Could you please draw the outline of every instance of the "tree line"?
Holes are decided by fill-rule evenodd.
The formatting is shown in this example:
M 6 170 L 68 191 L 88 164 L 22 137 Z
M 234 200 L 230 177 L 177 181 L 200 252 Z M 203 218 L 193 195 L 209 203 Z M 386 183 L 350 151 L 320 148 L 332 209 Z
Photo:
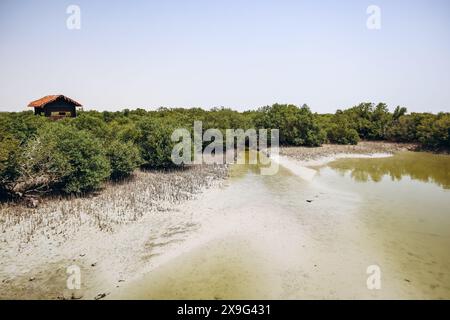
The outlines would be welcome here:
M 0 198 L 55 191 L 71 194 L 85 193 L 99 188 L 104 181 L 124 179 L 132 174 L 137 167 L 164 169 L 172 168 L 171 152 L 175 143 L 171 141 L 171 133 L 177 128 L 192 129 L 194 121 L 202 121 L 204 130 L 211 128 L 224 129 L 279 129 L 280 144 L 286 146 L 319 146 L 324 143 L 355 144 L 360 140 L 380 140 L 417 143 L 425 149 L 436 150 L 450 150 L 450 113 L 407 113 L 406 108 L 398 107 L 391 113 L 385 103 L 363 103 L 345 110 L 339 110 L 334 114 L 314 114 L 306 104 L 300 107 L 290 104 L 276 104 L 249 111 L 240 112 L 225 108 L 206 109 L 162 108 L 152 111 L 141 109 L 113 112 L 83 111 L 75 118 L 67 118 L 56 121 L 28 112 L 0 113 Z

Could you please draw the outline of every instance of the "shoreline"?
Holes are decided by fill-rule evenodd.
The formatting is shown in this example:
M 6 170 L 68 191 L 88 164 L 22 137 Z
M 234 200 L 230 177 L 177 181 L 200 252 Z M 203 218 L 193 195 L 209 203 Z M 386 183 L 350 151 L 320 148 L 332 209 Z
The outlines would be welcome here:
M 298 161 L 303 165 L 308 166 L 322 165 L 330 161 L 343 157 L 347 158 L 352 156 L 361 157 L 359 156 L 386 155 L 401 151 L 417 151 L 417 145 L 409 143 L 399 143 L 380 141 L 362 141 L 355 145 L 346 145 L 324 144 L 323 146 L 311 148 L 307 147 L 280 147 L 280 156 L 286 156 Z
M 288 156 L 279 156 L 276 158 L 271 158 L 272 161 L 276 161 L 278 164 L 287 169 L 297 176 L 306 181 L 311 182 L 314 178 L 317 172 L 316 167 L 322 166 L 339 159 L 354 158 L 370 159 L 391 157 L 394 153 L 379 153 L 367 154 L 345 153 L 339 153 L 334 155 L 325 157 L 317 158 L 313 160 L 300 161 Z
M 394 143 L 388 142 L 363 141 L 356 145 L 345 145 L 325 144 L 320 147 L 311 148 L 307 147 L 281 147 L 278 156 L 270 158 L 304 180 L 311 182 L 318 171 L 312 168 L 322 166 L 328 163 L 339 159 L 352 158 L 380 158 L 389 157 L 397 152 L 415 150 L 417 145 L 411 144 Z
M 185 241 L 195 236 L 211 215 L 215 214 L 214 210 L 196 213 L 196 208 L 200 203 L 206 208 L 205 199 L 217 199 L 221 197 L 225 176 L 223 172 L 216 176 L 214 172 L 203 177 L 211 180 L 209 184 L 192 192 L 190 196 L 170 193 L 166 199 L 160 199 L 154 203 L 157 210 L 145 213 L 138 217 L 121 217 L 120 210 L 115 211 L 116 217 L 106 217 L 100 214 L 96 225 L 85 216 L 87 212 L 78 212 L 78 218 L 81 222 L 70 235 L 63 234 L 69 225 L 73 227 L 74 221 L 64 222 L 64 227 L 53 229 L 51 233 L 45 225 L 38 238 L 30 237 L 25 243 L 16 239 L 6 239 L 3 235 L 21 231 L 17 228 L 4 228 L 0 246 L 2 253 L 0 273 L 1 281 L 0 299 L 10 298 L 17 299 L 27 298 L 48 299 L 88 299 L 103 298 L 126 283 L 134 281 L 163 265 L 170 262 L 181 254 L 186 254 L 216 237 L 215 230 L 205 238 L 189 241 Z M 285 157 L 294 159 L 295 163 L 307 163 L 336 157 L 342 149 L 350 149 L 347 155 L 356 156 L 384 148 L 388 153 L 403 150 L 409 146 L 400 144 L 385 146 L 370 142 L 371 149 L 364 143 L 361 147 L 328 145 L 320 148 L 282 148 L 280 154 Z M 66 267 L 73 264 L 78 265 L 82 272 L 82 291 L 61 290 L 67 278 Z M 97 197 L 92 199 L 78 199 L 75 208 L 88 208 L 82 204 L 95 204 Z M 101 226 L 106 221 L 117 223 L 110 229 Z M 58 224 L 58 219 L 48 219 L 50 228 L 55 227 L 51 222 Z M 183 198 L 175 205 L 171 202 L 177 195 Z M 105 201 L 100 210 L 110 208 Z M 176 184 L 179 179 L 164 181 Z M 13 248 L 13 244 L 19 244 L 18 251 Z M 18 225 L 22 225 L 27 221 L 22 219 Z M 186 178 L 191 184 L 193 178 Z M 152 178 L 158 179 L 162 177 L 157 175 Z

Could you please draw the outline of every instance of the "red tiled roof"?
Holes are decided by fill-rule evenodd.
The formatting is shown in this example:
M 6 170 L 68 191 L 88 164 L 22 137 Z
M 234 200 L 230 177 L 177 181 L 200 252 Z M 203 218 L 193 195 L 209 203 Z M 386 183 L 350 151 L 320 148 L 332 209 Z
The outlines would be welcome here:
M 63 95 L 48 95 L 36 100 L 29 103 L 28 107 L 42 108 L 43 107 L 47 104 L 61 98 L 67 101 L 72 103 L 76 106 L 82 106 L 81 104 L 76 101 L 69 98 Z

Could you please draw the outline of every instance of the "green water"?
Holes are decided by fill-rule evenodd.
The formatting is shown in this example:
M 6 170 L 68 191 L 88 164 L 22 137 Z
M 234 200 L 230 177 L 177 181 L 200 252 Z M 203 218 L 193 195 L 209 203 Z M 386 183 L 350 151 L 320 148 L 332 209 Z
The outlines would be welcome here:
M 201 195 L 192 207 L 183 207 L 183 211 L 202 227 L 193 233 L 186 232 L 186 240 L 175 252 L 174 257 L 111 297 L 113 298 L 176 299 L 316 299 L 338 298 L 353 299 L 376 298 L 400 299 L 423 298 L 450 298 L 450 156 L 405 152 L 388 158 L 360 159 L 342 159 L 314 169 L 317 173 L 312 181 L 306 181 L 281 166 L 277 175 L 267 176 L 260 175 L 258 165 L 234 165 L 228 185 L 219 191 Z M 368 290 L 366 283 L 368 266 L 376 264 L 381 268 L 382 286 L 381 290 Z
M 391 223 L 395 223 L 397 227 L 410 227 L 414 225 L 419 233 L 446 237 L 450 237 L 450 156 L 425 153 L 402 152 L 387 158 L 361 159 L 342 159 L 332 162 L 325 166 L 317 168 L 319 172 L 315 179 L 315 183 L 323 183 L 337 189 L 356 193 L 364 198 L 360 206 L 361 211 L 360 218 L 369 221 L 374 218 L 384 219 L 383 228 L 391 228 Z
M 364 224 L 369 232 L 368 237 L 373 244 L 379 247 L 381 257 L 392 260 L 396 277 L 403 280 L 408 286 L 418 286 L 425 297 L 450 298 L 450 156 L 412 152 L 403 152 L 387 158 L 361 159 L 341 159 L 318 168 L 318 174 L 313 183 L 331 186 L 335 189 L 361 197 L 356 212 L 356 218 Z
M 400 182 L 404 179 L 414 180 L 413 181 L 429 183 L 446 189 L 450 189 L 450 163 L 448 155 L 444 155 L 416 152 L 401 152 L 392 157 L 368 159 L 361 158 L 351 159 L 341 159 L 331 163 L 326 166 L 343 175 L 349 174 L 351 178 L 357 182 L 382 182 L 386 177 L 393 182 Z

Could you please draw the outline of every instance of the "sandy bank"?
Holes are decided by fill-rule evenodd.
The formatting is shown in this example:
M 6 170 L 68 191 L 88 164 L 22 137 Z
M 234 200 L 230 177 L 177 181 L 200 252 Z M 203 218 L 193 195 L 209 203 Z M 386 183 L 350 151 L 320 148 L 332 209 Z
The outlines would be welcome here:
M 365 141 L 355 145 L 340 145 L 326 144 L 320 147 L 313 148 L 303 147 L 280 147 L 278 155 L 272 155 L 271 159 L 306 181 L 311 181 L 318 172 L 310 167 L 320 166 L 332 161 L 343 158 L 377 158 L 388 157 L 396 152 L 414 149 L 416 146 L 412 144 L 405 144 L 382 142 L 371 142 Z
M 284 147 L 280 148 L 280 155 L 288 157 L 300 162 L 301 165 L 310 166 L 321 165 L 338 158 L 353 156 L 372 156 L 377 154 L 381 156 L 401 151 L 412 150 L 416 148 L 416 145 L 412 144 L 395 143 L 379 141 L 363 141 L 355 145 L 344 145 L 324 144 L 323 146 L 314 148 L 304 147 Z

